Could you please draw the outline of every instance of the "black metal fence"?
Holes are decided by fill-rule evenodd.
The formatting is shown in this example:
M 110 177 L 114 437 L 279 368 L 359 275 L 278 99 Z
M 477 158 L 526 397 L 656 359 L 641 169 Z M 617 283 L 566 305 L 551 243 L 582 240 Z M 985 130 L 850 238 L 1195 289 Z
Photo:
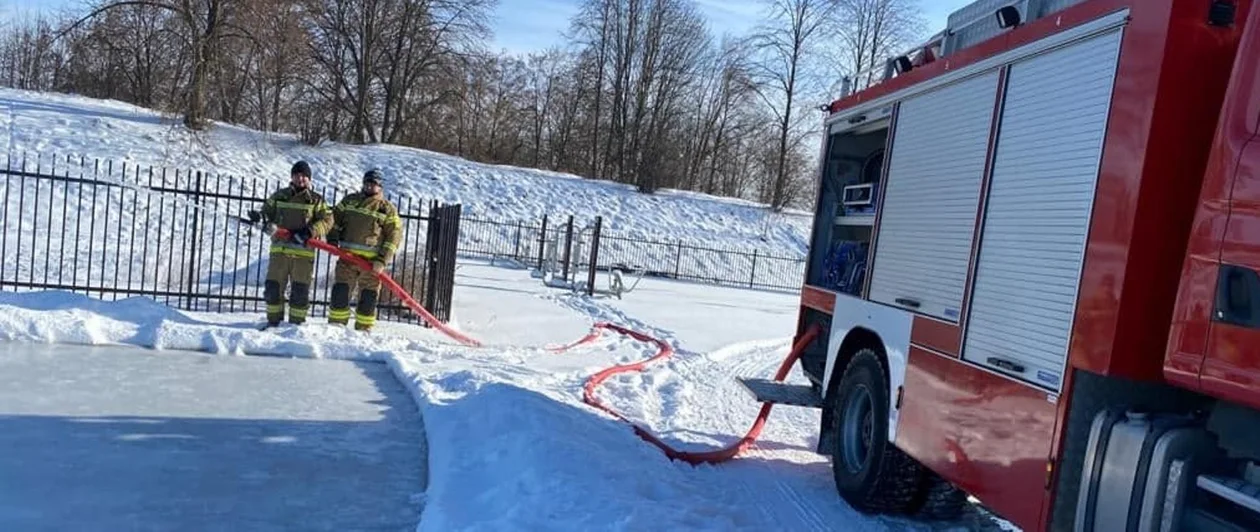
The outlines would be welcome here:
M 666 242 L 620 236 L 603 227 L 596 252 L 597 272 L 618 268 L 630 272 L 643 272 L 649 276 L 728 286 L 795 291 L 800 289 L 804 278 L 805 256 L 787 257 L 751 250 L 726 249 L 693 245 L 680 241 Z M 595 222 L 578 226 L 571 216 L 557 220 L 545 217 L 538 223 L 496 221 L 467 217 L 463 217 L 458 252 L 463 255 L 494 259 L 509 259 L 537 267 L 547 260 L 547 245 L 557 245 L 562 267 L 566 274 L 572 269 L 588 269 Z
M 279 187 L 278 183 L 191 170 L 159 168 L 107 161 L 22 154 L 1 169 L 3 194 L 0 205 L 0 290 L 56 289 L 112 300 L 141 295 L 183 310 L 223 312 L 262 312 L 264 305 L 262 296 L 270 238 L 259 228 L 245 223 L 248 211 L 260 208 L 264 200 Z M 430 302 L 436 318 L 449 320 L 455 254 L 433 256 L 448 247 L 429 245 L 431 220 L 422 201 L 393 198 L 404 224 L 404 238 L 388 271 L 418 300 Z M 316 260 L 311 315 L 325 317 L 333 270 L 333 257 L 321 253 Z M 380 304 L 380 319 L 419 322 L 419 317 L 393 299 Z M 332 205 L 345 195 L 343 191 L 316 187 Z M 445 226 L 458 232 L 458 208 L 443 215 Z

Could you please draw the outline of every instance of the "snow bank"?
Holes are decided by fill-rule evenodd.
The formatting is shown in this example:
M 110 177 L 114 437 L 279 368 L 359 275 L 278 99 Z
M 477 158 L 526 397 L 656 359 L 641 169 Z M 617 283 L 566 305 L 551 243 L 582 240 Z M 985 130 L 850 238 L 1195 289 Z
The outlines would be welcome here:
M 637 194 L 631 186 L 603 181 L 586 180 L 570 174 L 476 163 L 449 155 L 390 145 L 359 146 L 329 143 L 316 147 L 304 145 L 291 135 L 273 134 L 217 123 L 207 133 L 193 134 L 179 123 L 179 119 L 125 103 L 60 94 L 0 89 L 0 141 L 19 164 L 22 153 L 29 153 L 33 170 L 35 154 L 97 158 L 153 166 L 227 174 L 263 189 L 286 184 L 289 167 L 297 158 L 310 161 L 317 184 L 357 190 L 362 173 L 369 167 L 380 167 L 387 177 L 387 190 L 411 197 L 463 203 L 465 215 L 503 221 L 538 222 L 545 213 L 555 218 L 574 214 L 580 225 L 602 215 L 606 231 L 622 237 L 734 248 L 788 257 L 802 256 L 806 248 L 811 219 L 802 212 L 775 214 L 755 203 L 688 192 L 665 190 L 653 195 Z
M 434 332 L 419 328 L 411 333 L 412 339 L 395 336 L 367 336 L 343 327 L 334 327 L 316 324 L 300 328 L 287 325 L 265 331 L 258 330 L 264 322 L 262 315 L 218 315 L 206 313 L 188 313 L 172 309 L 147 298 L 136 297 L 115 301 L 104 301 L 68 292 L 51 291 L 43 292 L 0 293 L 0 340 L 91 345 L 130 345 L 154 349 L 188 350 L 227 355 L 261 355 L 383 361 L 393 353 L 417 350 L 442 341 Z

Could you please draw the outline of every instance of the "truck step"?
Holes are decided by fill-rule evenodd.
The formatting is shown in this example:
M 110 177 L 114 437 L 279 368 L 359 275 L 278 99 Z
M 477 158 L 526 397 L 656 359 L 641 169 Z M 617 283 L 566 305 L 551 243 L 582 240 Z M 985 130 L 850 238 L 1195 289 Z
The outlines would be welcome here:
M 823 404 L 822 399 L 811 386 L 787 384 L 767 379 L 737 377 L 737 381 L 759 402 L 816 408 L 821 408 Z
M 1240 479 L 1206 475 L 1202 475 L 1197 478 L 1198 487 L 1232 502 L 1253 512 L 1260 513 L 1260 487 L 1246 482 Z

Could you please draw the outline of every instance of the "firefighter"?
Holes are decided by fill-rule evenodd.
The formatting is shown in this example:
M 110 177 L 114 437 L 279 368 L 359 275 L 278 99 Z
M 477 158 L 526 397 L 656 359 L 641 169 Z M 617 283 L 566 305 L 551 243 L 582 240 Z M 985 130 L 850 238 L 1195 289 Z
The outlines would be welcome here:
M 328 323 L 340 325 L 347 324 L 351 315 L 350 300 L 352 292 L 358 289 L 358 299 L 354 314 L 356 330 L 370 331 L 375 324 L 377 306 L 381 284 L 377 276 L 393 258 L 402 236 L 402 223 L 395 205 L 384 197 L 381 172 L 374 169 L 364 173 L 361 191 L 347 196 L 333 208 L 335 221 L 329 240 L 343 250 L 368 260 L 373 265 L 373 271 L 367 272 L 345 261 L 338 261 L 335 270 L 335 281 L 332 289 Z
M 291 283 L 288 313 L 289 322 L 296 325 L 304 324 L 309 309 L 310 289 L 314 271 L 315 250 L 306 246 L 306 239 L 324 237 L 335 222 L 332 212 L 322 196 L 311 188 L 311 169 L 306 161 L 298 161 L 292 167 L 290 185 L 274 193 L 267 199 L 261 212 L 251 212 L 249 217 L 256 222 L 262 221 L 273 235 L 270 249 L 268 270 L 264 288 L 268 326 L 277 326 L 285 318 L 284 288 Z M 283 228 L 290 232 L 288 239 L 275 236 L 276 228 Z

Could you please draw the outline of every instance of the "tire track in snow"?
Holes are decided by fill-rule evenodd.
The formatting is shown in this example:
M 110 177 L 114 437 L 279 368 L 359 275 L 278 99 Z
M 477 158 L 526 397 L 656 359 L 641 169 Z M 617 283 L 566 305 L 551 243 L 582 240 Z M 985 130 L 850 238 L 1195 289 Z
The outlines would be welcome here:
M 760 407 L 737 383 L 735 378 L 741 376 L 772 376 L 790 345 L 782 339 L 735 344 L 679 364 L 676 369 L 681 377 L 706 391 L 697 394 L 715 403 L 733 405 L 742 404 L 749 405 L 738 412 L 729 409 L 720 411 L 718 415 L 702 417 L 710 430 L 722 427 L 730 435 L 742 435 Z M 822 502 L 803 493 L 783 476 L 783 472 L 772 466 L 771 461 L 785 461 L 778 453 L 755 445 L 744 454 L 737 467 L 750 467 L 756 478 L 742 475 L 737 479 L 746 492 L 752 492 L 759 507 L 778 509 L 768 517 L 776 523 L 795 522 L 812 530 L 829 530 L 829 517 L 854 521 L 853 511 L 837 498 Z M 818 421 L 802 420 L 800 414 L 786 414 L 794 410 L 782 406 L 777 409 L 775 428 L 763 433 L 763 440 L 773 432 L 783 433 L 788 427 L 798 424 L 812 428 Z M 789 439 L 810 440 L 804 431 L 790 430 Z M 836 503 L 834 515 L 826 516 L 820 508 L 824 503 L 830 509 Z M 760 504 L 769 494 L 777 503 Z M 784 413 L 790 418 L 785 426 Z M 776 442 L 785 445 L 793 445 L 786 442 Z M 795 462 L 788 456 L 786 461 Z
M 729 346 L 716 353 L 721 353 L 717 359 L 709 358 L 720 369 L 715 372 L 706 372 L 707 376 L 693 371 L 693 375 L 697 380 L 706 379 L 720 393 L 733 400 L 741 399 L 757 405 L 753 400 L 736 382 L 736 377 L 752 377 L 771 376 L 781 362 L 780 357 L 770 354 L 786 356 L 786 351 L 790 346 L 781 341 L 754 342 Z M 828 530 L 827 522 L 816 506 L 786 481 L 778 477 L 777 472 L 768 464 L 774 455 L 756 443 L 744 455 L 758 460 L 745 460 L 769 478 L 783 505 L 772 505 L 777 508 L 789 507 L 795 510 L 794 517 L 800 517 L 812 530 Z M 731 432 L 737 434 L 742 430 L 731 416 L 725 416 L 724 423 Z M 734 358 L 734 363 L 729 365 L 720 362 Z M 747 484 L 754 484 L 750 479 L 740 479 Z M 780 407 L 776 410 L 782 415 L 785 407 Z

